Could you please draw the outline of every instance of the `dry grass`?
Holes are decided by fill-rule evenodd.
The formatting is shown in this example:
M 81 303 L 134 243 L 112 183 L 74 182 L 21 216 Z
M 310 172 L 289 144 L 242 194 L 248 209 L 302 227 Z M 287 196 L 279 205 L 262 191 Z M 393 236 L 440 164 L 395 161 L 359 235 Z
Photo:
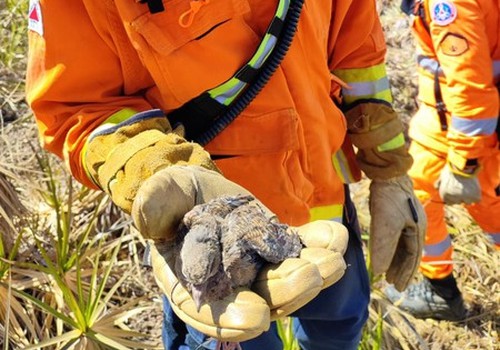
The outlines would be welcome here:
M 374 282 L 370 312 L 370 319 L 367 329 L 372 331 L 382 326 L 383 334 L 380 349 L 428 349 L 432 350 L 445 349 L 480 349 L 491 350 L 500 349 L 499 333 L 500 327 L 500 257 L 479 227 L 473 221 L 466 211 L 460 205 L 446 208 L 447 223 L 453 235 L 455 273 L 466 302 L 472 311 L 470 316 L 464 323 L 416 319 L 394 307 L 382 294 L 383 282 Z M 410 19 L 399 11 L 400 1 L 390 0 L 379 0 L 379 10 L 388 46 L 387 67 L 396 109 L 407 124 L 411 117 L 416 111 L 415 97 L 417 93 L 417 86 L 415 44 L 410 32 Z M 361 225 L 368 236 L 370 218 L 368 212 L 368 181 L 364 180 L 353 187 L 353 198 L 358 208 Z
M 396 308 L 386 299 L 381 291 L 384 285 L 380 280 L 373 285 L 372 299 L 368 329 L 376 329 L 382 317 L 383 338 L 381 349 L 404 349 L 433 350 L 448 349 L 452 350 L 475 349 L 493 350 L 500 349 L 499 335 L 500 317 L 500 257 L 479 227 L 472 220 L 466 211 L 460 206 L 448 207 L 446 212 L 447 222 L 452 233 L 455 251 L 454 258 L 455 274 L 466 301 L 472 313 L 464 323 L 454 323 L 445 321 L 425 320 L 417 319 L 406 313 Z M 368 212 L 368 191 L 369 181 L 365 180 L 353 187 L 353 198 L 358 209 L 361 226 L 367 237 L 370 220 Z
M 0 305 L 0 347 L 4 349 L 20 349 L 37 339 L 51 338 L 69 328 L 61 322 L 48 316 L 24 299 L 14 297 L 12 288 L 26 291 L 64 310 L 63 303 L 54 282 L 38 271 L 24 269 L 20 266 L 8 269 L 10 257 L 18 262 L 45 263 L 32 238 L 36 236 L 51 255 L 55 254 L 49 243 L 60 220 L 54 214 L 54 204 L 46 192 L 47 174 L 40 167 L 35 156 L 43 154 L 37 145 L 36 126 L 24 102 L 23 88 L 26 42 L 18 33 L 24 33 L 25 9 L 17 11 L 24 2 L 7 1 L 0 4 L 0 33 L 1 43 L 0 64 L 0 205 L 3 210 L 0 214 L 0 228 L 6 248 L 5 254 L 0 254 L 0 299 L 9 301 Z M 462 324 L 415 319 L 393 307 L 380 293 L 381 281 L 374 284 L 366 342 L 363 349 L 499 349 L 498 336 L 500 292 L 499 277 L 500 257 L 486 240 L 480 230 L 460 207 L 451 207 L 447 211 L 448 224 L 456 230 L 454 237 L 457 276 L 466 299 L 473 311 L 472 317 Z M 136 233 L 126 231 L 126 218 L 109 203 L 96 209 L 103 196 L 97 193 L 86 191 L 77 185 L 68 183 L 68 174 L 57 159 L 49 158 L 60 199 L 72 233 L 70 248 L 83 234 L 94 210 L 98 210 L 97 219 L 89 233 L 89 240 L 103 239 L 111 244 L 121 236 L 127 236 L 128 240 L 121 245 L 116 264 L 110 273 L 108 291 L 117 280 L 123 282 L 108 303 L 104 316 L 117 312 L 131 300 L 138 300 L 143 312 L 120 319 L 113 325 L 122 329 L 138 330 L 146 333 L 145 339 L 158 345 L 161 326 L 161 305 L 150 272 L 140 266 L 143 243 Z M 392 83 L 396 108 L 407 122 L 415 110 L 416 79 L 414 65 L 414 48 L 408 26 L 410 21 L 399 12 L 397 1 L 380 0 L 380 9 L 388 44 L 388 71 Z M 370 220 L 367 210 L 367 180 L 354 187 L 354 198 L 359 210 L 361 225 L 366 229 Z M 74 285 L 76 275 L 69 269 L 68 284 Z M 22 232 L 22 244 L 16 247 L 14 243 Z M 120 279 L 128 271 L 132 273 L 124 281 Z M 80 346 L 87 347 L 85 339 Z M 12 250 L 16 256 L 8 256 Z M 37 233 L 28 236 L 26 232 Z

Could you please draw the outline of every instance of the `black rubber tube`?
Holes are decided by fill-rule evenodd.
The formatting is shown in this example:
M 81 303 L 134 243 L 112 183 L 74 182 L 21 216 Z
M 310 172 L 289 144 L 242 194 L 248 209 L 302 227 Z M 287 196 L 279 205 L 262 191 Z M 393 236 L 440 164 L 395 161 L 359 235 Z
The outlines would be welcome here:
M 228 126 L 251 102 L 260 92 L 267 83 L 278 67 L 285 56 L 293 40 L 298 24 L 304 0 L 291 0 L 290 7 L 286 16 L 281 34 L 278 43 L 264 64 L 261 71 L 254 82 L 243 91 L 242 93 L 212 125 L 209 129 L 196 138 L 194 141 L 202 145 L 206 145 Z

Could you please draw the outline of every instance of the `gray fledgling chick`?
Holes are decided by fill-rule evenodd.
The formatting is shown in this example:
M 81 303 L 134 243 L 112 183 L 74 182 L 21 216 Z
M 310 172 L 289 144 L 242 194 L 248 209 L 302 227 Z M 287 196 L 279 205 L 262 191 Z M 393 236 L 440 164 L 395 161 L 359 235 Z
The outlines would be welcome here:
M 277 217 L 271 217 L 255 202 L 247 205 L 240 206 L 228 214 L 221 224 L 222 263 L 233 288 L 244 287 L 250 287 L 262 266 L 265 262 L 278 263 L 288 258 L 298 257 L 303 246 L 297 233 L 287 231 L 289 226 L 278 222 Z
M 221 299 L 230 293 L 230 283 L 224 272 L 221 261 L 220 230 L 220 223 L 226 215 L 239 206 L 249 203 L 254 198 L 250 196 L 230 196 L 219 198 L 200 205 L 195 206 L 192 210 L 186 213 L 179 228 L 179 237 L 181 237 L 179 258 L 176 264 L 176 273 L 181 282 L 191 294 L 198 310 L 203 303 L 217 298 Z M 206 300 L 206 296 L 213 296 L 211 300 Z
M 192 221 L 193 225 L 189 229 L 185 235 L 181 244 L 179 264 L 175 267 L 179 270 L 178 277 L 185 282 L 186 286 L 191 293 L 198 308 L 198 302 L 199 296 L 205 294 L 204 290 L 207 285 L 207 280 L 211 277 L 217 274 L 221 263 L 220 229 L 217 219 L 208 213 L 199 213 Z

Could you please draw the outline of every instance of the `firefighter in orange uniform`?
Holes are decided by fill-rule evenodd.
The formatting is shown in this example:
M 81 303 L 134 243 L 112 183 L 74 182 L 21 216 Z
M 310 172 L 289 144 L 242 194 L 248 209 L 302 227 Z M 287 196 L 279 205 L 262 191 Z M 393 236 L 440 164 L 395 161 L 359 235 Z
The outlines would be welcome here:
M 500 246 L 500 158 L 498 132 L 500 65 L 500 2 L 491 0 L 432 0 L 416 2 L 411 12 L 414 16 L 413 31 L 417 39 L 419 80 L 419 110 L 411 121 L 409 133 L 412 140 L 410 151 L 415 161 L 409 173 L 414 182 L 416 193 L 424 206 L 429 222 L 421 267 L 424 279 L 421 283 L 411 286 L 406 293 L 400 293 L 389 287 L 386 292 L 393 301 L 400 300 L 400 307 L 421 318 L 432 318 L 450 320 L 460 320 L 467 316 L 461 293 L 453 276 L 452 255 L 452 241 L 445 223 L 444 208 L 445 204 L 463 204 L 472 217 L 489 236 L 497 251 Z
M 402 291 L 419 266 L 426 219 L 407 173 L 412 161 L 405 148 L 402 125 L 391 106 L 392 99 L 384 65 L 385 43 L 374 0 L 309 2 L 305 7 L 302 0 L 175 0 L 127 0 L 105 1 L 83 0 L 32 0 L 30 6 L 27 100 L 34 112 L 44 147 L 64 160 L 74 177 L 88 187 L 105 191 L 118 206 L 131 215 L 141 234 L 152 241 L 153 271 L 165 295 L 164 343 L 167 349 L 214 348 L 205 335 L 240 342 L 243 349 L 282 350 L 273 319 L 293 315 L 295 334 L 303 350 L 356 349 L 367 317 L 369 287 L 355 211 L 349 199 L 347 183 L 359 179 L 359 166 L 371 179 L 372 237 L 370 247 L 375 272 L 382 273 Z M 170 269 L 168 243 L 175 238 L 175 228 L 184 214 L 195 205 L 216 197 L 249 191 L 283 222 L 303 228 L 310 224 L 323 223 L 303 240 L 306 247 L 323 245 L 341 257 L 326 267 L 334 270 L 326 279 L 316 263 L 301 257 L 286 264 L 298 277 L 292 285 L 286 276 L 263 281 L 265 293 L 239 293 L 221 310 L 220 304 L 203 305 L 199 312 L 193 311 L 190 295 L 178 298 L 181 289 Z M 349 244 L 342 242 L 342 229 L 349 232 Z M 336 244 L 328 245 L 327 233 L 336 238 Z M 359 149 L 355 157 L 350 141 Z M 232 309 L 241 311 L 232 317 Z

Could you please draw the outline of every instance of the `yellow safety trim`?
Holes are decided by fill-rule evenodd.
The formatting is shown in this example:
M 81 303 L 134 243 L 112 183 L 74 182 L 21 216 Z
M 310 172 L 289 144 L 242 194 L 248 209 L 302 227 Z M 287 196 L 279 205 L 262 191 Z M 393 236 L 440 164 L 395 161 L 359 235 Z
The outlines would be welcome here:
M 234 88 L 239 84 L 242 83 L 238 78 L 233 77 L 229 79 L 229 80 L 215 88 L 208 91 L 208 92 L 213 99 L 214 99 L 219 96 Z M 239 93 L 245 85 L 242 85 L 239 89 L 235 90 L 232 96 L 231 97 L 224 100 L 223 104 L 225 105 L 229 105 L 229 104 Z
M 129 108 L 125 108 L 113 114 L 106 119 L 99 127 L 92 131 L 91 135 L 102 131 L 106 129 L 114 126 L 130 118 L 139 112 Z
M 212 99 L 215 99 L 230 92 L 230 94 L 222 101 L 217 101 L 227 106 L 234 100 L 247 85 L 247 83 L 240 80 L 235 76 L 233 76 L 225 82 L 218 86 L 208 91 L 208 93 Z M 246 65 L 258 69 L 262 68 L 260 66 L 256 66 L 258 62 L 265 62 L 273 50 L 276 43 L 270 48 L 268 45 L 271 39 L 276 36 L 266 32 L 255 53 Z M 280 0 L 276 9 L 275 18 L 277 17 L 283 20 L 287 13 L 290 5 L 290 0 Z
M 332 162 L 335 170 L 337 174 L 341 179 L 343 183 L 347 184 L 356 182 L 350 170 L 349 163 L 343 151 L 339 150 L 334 154 L 332 156 Z
M 348 84 L 350 83 L 361 82 L 376 81 L 383 78 L 387 76 L 386 71 L 386 67 L 384 63 L 382 63 L 377 65 L 369 67 L 363 68 L 339 69 L 332 71 L 335 75 Z
M 283 19 L 285 11 L 285 5 L 288 5 L 286 6 L 288 9 L 289 3 L 290 2 L 283 1 L 279 1 L 278 7 L 276 12 L 275 17 L 279 17 L 279 18 Z
M 400 133 L 395 137 L 388 141 L 382 144 L 377 147 L 377 150 L 381 152 L 393 150 L 401 147 L 405 145 L 405 141 L 403 133 Z
M 265 56 L 263 52 L 265 50 L 270 39 L 275 36 L 268 33 L 266 33 L 263 39 L 256 52 L 256 53 L 249 62 L 248 65 L 249 65 L 255 68 L 255 63 L 264 56 L 263 62 L 266 60 L 272 51 L 273 50 L 269 50 Z
M 343 88 L 344 94 L 343 98 L 346 104 L 350 104 L 361 99 L 377 99 L 392 103 L 393 100 L 387 78 L 386 67 L 385 62 L 371 67 L 360 68 L 340 69 L 333 70 L 333 74 L 348 84 L 355 84 L 368 85 L 372 84 L 375 89 L 376 90 L 380 89 L 380 82 L 387 84 L 387 88 L 377 91 L 373 94 L 362 95 L 358 94 L 354 95 L 349 93 L 351 87 Z
M 332 205 L 310 208 L 310 221 L 323 220 L 341 220 L 343 216 L 343 204 L 336 204 Z
M 229 105 L 239 94 L 247 84 L 240 84 L 243 82 L 234 76 L 224 83 L 208 91 L 209 95 L 214 99 L 221 95 L 222 95 L 229 91 L 233 90 L 231 96 L 227 97 L 222 103 L 225 105 Z M 257 61 L 262 60 L 262 62 L 265 62 L 273 50 L 268 50 L 267 54 L 264 50 L 268 49 L 267 45 L 273 35 L 266 33 L 255 54 L 247 64 L 248 65 L 254 68 L 261 68 L 259 67 L 255 67 Z M 235 89 L 239 83 L 241 86 L 237 89 Z

